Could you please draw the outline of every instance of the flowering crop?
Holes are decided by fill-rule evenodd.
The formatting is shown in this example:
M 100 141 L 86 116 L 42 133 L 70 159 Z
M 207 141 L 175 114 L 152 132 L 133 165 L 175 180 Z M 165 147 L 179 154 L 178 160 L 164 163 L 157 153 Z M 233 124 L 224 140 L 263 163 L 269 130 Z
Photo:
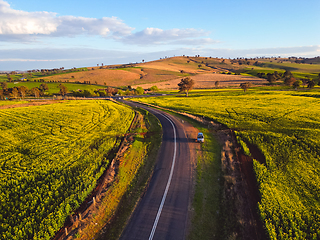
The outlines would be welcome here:
M 109 165 L 108 153 L 119 144 L 119 137 L 126 133 L 134 117 L 133 111 L 126 107 L 107 101 L 68 101 L 68 102 L 24 108 L 0 109 L 0 239 L 50 239 L 63 224 L 67 216 L 82 202 L 95 186 L 96 181 Z
M 277 91 L 258 91 L 252 90 L 245 94 L 238 91 L 219 91 L 207 93 L 194 94 L 187 98 L 175 97 L 147 98 L 138 100 L 176 110 L 207 117 L 217 122 L 222 123 L 235 130 L 239 140 L 256 145 L 264 155 L 266 159 L 265 165 L 254 160 L 254 167 L 259 187 L 261 199 L 258 205 L 260 215 L 268 234 L 271 239 L 320 239 L 320 233 L 320 121 L 320 95 L 315 92 Z

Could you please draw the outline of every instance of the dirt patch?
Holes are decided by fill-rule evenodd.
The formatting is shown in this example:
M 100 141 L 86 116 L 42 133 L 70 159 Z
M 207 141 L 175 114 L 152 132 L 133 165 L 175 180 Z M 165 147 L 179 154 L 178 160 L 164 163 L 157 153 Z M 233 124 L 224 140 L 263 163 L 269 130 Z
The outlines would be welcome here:
M 112 86 L 116 87 L 121 86 L 125 86 L 132 85 L 136 83 L 135 81 L 138 81 L 140 77 L 140 73 L 138 69 L 132 69 L 129 71 L 117 69 L 96 69 L 92 70 L 80 72 L 76 72 L 64 74 L 45 77 L 41 77 L 47 82 L 53 81 L 60 82 L 58 81 L 65 82 L 78 82 L 83 83 L 84 81 L 89 82 L 93 84 Z
M 203 70 L 199 69 L 198 68 L 196 64 L 191 63 L 187 64 L 188 59 L 187 58 L 179 57 L 174 57 L 172 58 L 159 60 L 138 64 L 137 66 L 144 68 L 149 68 L 163 70 L 178 72 L 182 70 L 189 73 L 196 73 L 203 72 Z
M 204 74 L 199 74 L 191 77 L 195 82 L 194 89 L 209 89 L 216 88 L 215 81 L 219 81 L 218 88 L 225 87 L 230 87 L 232 86 L 239 87 L 241 83 L 248 82 L 255 86 L 259 86 L 263 85 L 268 82 L 264 79 L 253 77 L 235 75 L 231 75 L 214 73 L 206 73 Z M 172 80 L 155 83 L 147 84 L 138 85 L 145 89 L 149 88 L 155 85 L 161 90 L 169 89 L 178 90 L 178 84 L 181 80 L 181 77 Z M 137 87 L 137 85 L 132 87 Z
M 220 87 L 240 86 L 240 84 L 244 82 L 249 82 L 254 85 L 261 85 L 266 83 L 268 82 L 264 79 L 253 77 L 237 75 L 220 74 L 216 73 L 212 73 L 208 74 L 201 74 L 194 76 L 192 76 L 192 80 L 193 78 L 195 82 L 195 88 L 215 88 L 215 82 L 219 80 L 219 84 L 218 87 Z
M 172 80 L 160 82 L 155 83 L 151 83 L 136 85 L 132 86 L 135 88 L 139 86 L 145 89 L 151 88 L 153 86 L 157 86 L 159 90 L 172 89 L 178 89 L 178 84 L 181 80 L 181 78 L 177 78 Z

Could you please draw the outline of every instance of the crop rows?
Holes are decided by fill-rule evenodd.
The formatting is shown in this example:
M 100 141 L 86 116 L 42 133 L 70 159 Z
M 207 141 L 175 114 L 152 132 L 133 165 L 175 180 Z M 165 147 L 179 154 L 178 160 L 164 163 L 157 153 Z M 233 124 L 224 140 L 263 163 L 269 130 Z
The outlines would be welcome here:
M 0 235 L 0 239 L 50 239 L 63 224 L 66 218 L 86 197 L 93 189 L 97 180 L 109 164 L 108 153 L 119 144 L 119 138 L 128 130 L 134 115 L 131 110 L 108 101 L 70 101 L 70 102 L 39 106 L 35 107 L 7 109 L 0 110 Z
M 248 143 L 256 145 L 266 157 L 266 164 L 262 164 L 257 161 L 253 161 L 261 197 L 258 207 L 261 218 L 264 223 L 267 234 L 271 239 L 320 239 L 320 158 L 320 100 L 319 95 L 311 92 L 300 92 L 252 91 L 246 94 L 236 91 L 224 91 L 199 94 L 186 98 L 168 97 L 139 99 L 142 101 L 176 110 L 207 117 L 217 122 L 222 123 L 235 130 L 238 138 L 243 144 Z

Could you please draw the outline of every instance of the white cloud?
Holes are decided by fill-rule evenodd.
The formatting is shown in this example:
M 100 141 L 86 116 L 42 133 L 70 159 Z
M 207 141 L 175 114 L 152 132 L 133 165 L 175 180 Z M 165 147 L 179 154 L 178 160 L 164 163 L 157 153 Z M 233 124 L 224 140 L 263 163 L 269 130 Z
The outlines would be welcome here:
M 233 49 L 193 48 L 179 48 L 171 50 L 161 51 L 140 52 L 138 51 L 124 51 L 106 50 L 87 48 L 72 48 L 67 49 L 59 48 L 25 49 L 0 49 L 0 60 L 1 66 L 0 71 L 7 70 L 21 70 L 45 68 L 53 68 L 64 67 L 66 68 L 86 66 L 85 67 L 95 66 L 99 63 L 110 64 L 121 64 L 140 61 L 143 59 L 146 61 L 154 60 L 165 57 L 184 55 L 194 56 L 194 55 L 230 58 L 243 57 L 279 56 L 286 57 L 290 56 L 303 57 L 314 57 L 319 55 L 320 46 L 316 45 L 317 46 L 308 46 L 281 48 L 249 49 L 245 50 Z
M 161 44 L 180 45 L 206 45 L 215 43 L 217 42 L 209 38 L 203 38 L 209 33 L 205 31 L 190 28 L 184 29 L 174 29 L 164 30 L 157 28 L 146 28 L 141 31 L 133 33 L 134 28 L 127 25 L 120 19 L 116 17 L 90 18 L 70 16 L 59 16 L 55 13 L 49 12 L 29 12 L 12 9 L 10 5 L 3 0 L 0 0 L 0 41 L 30 42 L 34 41 L 40 37 L 74 37 L 80 35 L 87 35 L 100 36 L 106 38 L 111 38 L 122 43 L 138 45 L 157 45 Z
M 130 34 L 133 29 L 122 22 L 122 21 L 115 17 L 107 18 L 109 17 L 104 17 L 100 19 L 68 16 L 57 17 L 59 24 L 56 31 L 53 35 L 58 36 L 73 36 L 81 34 L 98 35 L 105 37 L 110 36 L 117 38 L 125 35 Z
M 64 36 L 72 36 L 84 34 L 95 35 L 100 35 L 104 37 L 111 36 L 115 38 L 130 34 L 133 29 L 125 24 L 119 19 L 115 17 L 104 17 L 100 19 L 69 16 L 63 16 L 57 17 L 56 13 L 44 12 L 29 12 L 12 9 L 8 3 L 2 0 L 0 0 L 0 36 L 2 40 L 11 39 L 20 39 L 18 38 L 26 39 L 26 35 L 49 36 L 55 36 L 59 37 Z
M 56 13 L 40 12 L 36 12 L 30 13 L 22 11 L 11 9 L 9 4 L 2 0 L 0 0 L 0 34 L 6 35 L 15 34 L 19 35 L 24 34 L 49 34 L 55 31 L 58 25 L 58 23 L 55 18 Z
M 128 44 L 145 45 L 152 45 L 157 44 L 155 45 L 167 44 L 176 45 L 180 44 L 193 45 L 199 45 L 217 43 L 217 42 L 209 38 L 203 38 L 203 36 L 209 34 L 203 30 L 199 30 L 191 28 L 185 29 L 174 29 L 164 30 L 157 28 L 147 28 L 143 30 L 123 37 L 121 41 Z

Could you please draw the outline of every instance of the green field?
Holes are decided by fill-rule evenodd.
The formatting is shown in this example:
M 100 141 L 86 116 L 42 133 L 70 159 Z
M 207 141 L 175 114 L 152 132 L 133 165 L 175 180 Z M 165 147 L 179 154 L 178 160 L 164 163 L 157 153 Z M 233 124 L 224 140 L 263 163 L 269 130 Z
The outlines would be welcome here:
M 59 75 L 66 74 L 72 72 L 78 72 L 87 71 L 89 70 L 85 67 L 81 68 L 71 69 L 64 70 L 60 70 L 51 72 L 36 72 L 21 74 L 22 73 L 15 74 L 11 74 L 10 72 L 10 76 L 11 76 L 13 81 L 16 81 L 23 77 L 26 78 L 30 79 L 35 78 L 39 78 L 44 77 L 50 75 Z M 7 81 L 7 74 L 0 74 L 0 82 L 3 81 Z
M 50 239 L 63 224 L 66 218 L 85 198 L 95 186 L 96 181 L 107 167 L 110 161 L 107 154 L 119 145 L 119 137 L 126 133 L 135 113 L 127 107 L 118 105 L 109 101 L 70 101 L 62 103 L 24 108 L 0 109 L 0 142 L 1 146 L 0 163 L 0 239 Z
M 69 92 L 80 90 L 94 90 L 98 89 L 105 88 L 105 86 L 93 85 L 82 84 L 72 83 L 61 83 L 66 86 Z M 39 87 L 42 83 L 43 82 L 18 82 L 16 83 L 8 83 L 8 88 L 23 86 L 25 86 L 29 89 L 31 89 L 35 87 Z M 48 86 L 49 90 L 47 91 L 45 91 L 51 95 L 56 94 L 58 94 L 60 89 L 59 86 L 60 83 L 46 83 Z
M 138 99 L 141 101 L 180 111 L 207 117 L 216 122 L 222 123 L 235 131 L 245 150 L 248 143 L 257 146 L 266 158 L 266 163 L 260 163 L 254 160 L 254 168 L 256 173 L 261 199 L 258 205 L 260 215 L 265 227 L 268 236 L 272 239 L 320 239 L 320 157 L 320 95 L 319 91 L 308 92 L 284 91 L 263 91 L 251 90 L 245 94 L 240 91 L 226 91 L 207 92 L 191 94 L 189 98 L 178 96 Z
M 269 73 L 273 74 L 276 70 L 279 73 L 283 74 L 285 71 L 286 70 L 277 68 L 259 67 L 253 67 L 252 65 L 252 68 L 245 68 L 245 73 L 240 74 L 242 75 L 253 76 L 257 76 L 258 73 L 265 73 L 266 75 Z M 292 71 L 293 76 L 297 79 L 300 79 L 309 78 L 317 80 L 318 79 L 318 75 L 320 71 L 319 68 L 317 72 L 313 71 Z

